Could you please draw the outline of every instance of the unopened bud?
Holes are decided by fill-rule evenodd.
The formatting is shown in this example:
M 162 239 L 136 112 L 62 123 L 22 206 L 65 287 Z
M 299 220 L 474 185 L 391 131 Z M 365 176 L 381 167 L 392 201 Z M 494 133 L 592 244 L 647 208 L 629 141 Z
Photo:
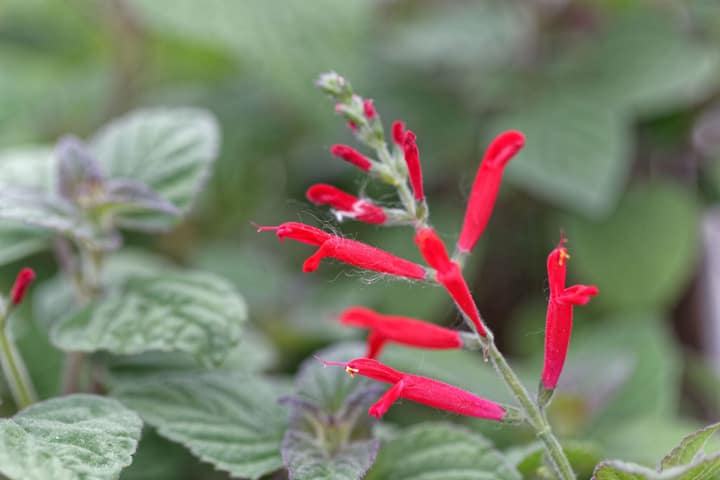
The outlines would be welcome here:
M 34 271 L 30 268 L 23 268 L 17 276 L 11 292 L 11 299 L 13 304 L 17 305 L 22 302 L 28 288 L 34 280 L 36 276 Z
M 316 80 L 315 85 L 324 92 L 343 101 L 349 100 L 352 94 L 352 88 L 345 78 L 335 72 L 328 72 L 323 74 Z

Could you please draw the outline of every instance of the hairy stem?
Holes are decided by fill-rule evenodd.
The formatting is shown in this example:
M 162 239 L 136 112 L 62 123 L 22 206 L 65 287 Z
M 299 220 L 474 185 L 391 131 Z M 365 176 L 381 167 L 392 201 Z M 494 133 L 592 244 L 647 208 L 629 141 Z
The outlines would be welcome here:
M 82 306 L 97 298 L 101 291 L 100 278 L 104 255 L 102 251 L 95 249 L 88 248 L 84 246 L 78 246 L 80 265 L 76 268 L 77 280 L 75 283 L 76 289 L 76 296 L 78 304 Z M 65 364 L 63 378 L 63 393 L 66 395 L 80 391 L 80 376 L 83 371 L 86 358 L 85 354 L 81 352 L 67 352 L 65 358 Z
M 20 409 L 24 409 L 36 401 L 36 394 L 24 363 L 20 355 L 10 337 L 9 326 L 5 324 L 5 317 L 0 320 L 0 362 L 7 382 L 16 405 Z
M 549 424 L 539 407 L 519 379 L 493 341 L 491 339 L 486 345 L 489 357 L 504 381 L 522 407 L 530 424 L 543 444 L 554 468 L 559 477 L 564 480 L 575 480 L 575 475 L 569 462 L 559 442 L 553 433 Z

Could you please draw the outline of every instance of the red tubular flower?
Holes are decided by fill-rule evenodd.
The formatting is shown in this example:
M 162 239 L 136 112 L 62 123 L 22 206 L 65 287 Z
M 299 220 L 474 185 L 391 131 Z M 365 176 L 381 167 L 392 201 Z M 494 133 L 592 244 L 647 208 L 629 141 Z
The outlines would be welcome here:
M 426 271 L 422 266 L 396 256 L 385 251 L 360 242 L 329 234 L 311 226 L 295 222 L 289 222 L 276 226 L 260 226 L 257 231 L 275 231 L 280 239 L 288 238 L 321 247 L 303 263 L 303 272 L 311 272 L 317 269 L 322 259 L 326 257 L 333 258 L 345 263 L 361 268 L 391 275 L 420 280 L 425 278 Z
M 375 360 L 367 358 L 359 358 L 346 362 L 332 362 L 322 361 L 326 365 L 343 366 L 348 374 L 352 376 L 359 374 L 381 382 L 394 384 L 378 401 L 369 408 L 369 415 L 379 418 L 385 414 L 395 401 L 402 398 L 442 410 L 462 415 L 498 421 L 502 421 L 506 416 L 506 409 L 499 404 L 485 399 L 457 387 L 426 377 L 399 372 Z
M 525 140 L 522 133 L 515 131 L 507 131 L 495 138 L 486 151 L 476 176 L 468 202 L 462 230 L 458 242 L 459 251 L 467 253 L 472 250 L 483 232 L 489 220 L 497 197 L 501 182 L 504 168 L 523 146 Z
M 364 171 L 369 171 L 372 165 L 370 160 L 356 150 L 346 145 L 335 144 L 331 147 L 330 152 L 334 155 L 354 165 Z M 351 128 L 358 128 L 355 126 L 351 125 Z
M 416 201 L 421 202 L 424 200 L 424 196 L 422 174 L 418 148 L 416 144 L 416 136 L 413 132 L 408 130 L 405 134 L 402 146 L 404 151 L 404 155 L 408 170 L 410 181 Z
M 363 102 L 363 112 L 367 119 L 371 120 L 375 118 L 377 114 L 375 109 L 374 107 L 373 100 L 369 99 L 365 99 Z
M 589 302 L 591 296 L 596 296 L 600 292 L 596 286 L 577 285 L 565 288 L 567 261 L 570 257 L 565 246 L 566 239 L 563 235 L 558 245 L 548 256 L 547 264 L 550 292 L 546 320 L 545 343 L 545 356 L 542 377 L 542 388 L 548 391 L 554 390 L 559 380 L 566 357 L 569 345 L 572 327 L 573 305 L 584 305 Z
M 392 136 L 394 143 L 401 147 L 404 145 L 405 135 L 405 126 L 404 122 L 400 121 L 395 121 L 392 125 Z
M 27 290 L 31 283 L 35 280 L 36 276 L 35 272 L 30 268 L 23 268 L 18 274 L 11 291 L 11 297 L 12 303 L 16 305 L 20 304 L 23 300 Z
M 430 323 L 407 317 L 383 315 L 364 307 L 350 307 L 339 316 L 341 322 L 346 325 L 370 329 L 370 333 L 367 340 L 368 346 L 366 357 L 375 358 L 379 355 L 386 342 L 392 342 L 420 348 L 433 349 L 455 349 L 462 348 L 462 340 L 459 332 Z
M 319 205 L 329 205 L 334 209 L 340 218 L 345 217 L 353 218 L 371 224 L 383 224 L 388 219 L 383 209 L 370 202 L 361 199 L 343 191 L 329 184 L 315 184 L 308 189 L 306 193 L 307 198 L 312 202 Z
M 461 310 L 473 323 L 478 333 L 485 337 L 487 333 L 474 300 L 472 296 L 458 264 L 450 260 L 443 242 L 431 228 L 425 228 L 418 231 L 415 237 L 415 241 L 421 253 L 428 264 L 436 270 L 436 280 L 443 285 Z

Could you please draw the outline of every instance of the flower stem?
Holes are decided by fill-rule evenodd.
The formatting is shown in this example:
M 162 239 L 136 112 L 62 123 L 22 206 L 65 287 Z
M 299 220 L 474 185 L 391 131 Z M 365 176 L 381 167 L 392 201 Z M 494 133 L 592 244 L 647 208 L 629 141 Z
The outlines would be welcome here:
M 100 277 L 104 255 L 102 251 L 79 245 L 79 263 L 76 267 L 76 293 L 77 303 L 82 307 L 97 298 L 101 290 L 101 281 Z M 65 356 L 65 364 L 63 378 L 63 391 L 64 395 L 75 393 L 80 390 L 80 377 L 85 365 L 86 355 L 82 352 L 67 352 Z
M 36 401 L 36 394 L 30 378 L 22 358 L 11 340 L 8 326 L 5 323 L 5 317 L 0 318 L 0 361 L 7 382 L 16 405 L 19 409 L 23 409 L 29 406 Z
M 534 401 L 493 341 L 485 342 L 489 357 L 502 378 L 522 407 L 529 423 L 543 443 L 555 471 L 562 480 L 572 480 L 576 478 L 568 459 L 559 442 L 553 433 L 547 420 L 538 406 Z

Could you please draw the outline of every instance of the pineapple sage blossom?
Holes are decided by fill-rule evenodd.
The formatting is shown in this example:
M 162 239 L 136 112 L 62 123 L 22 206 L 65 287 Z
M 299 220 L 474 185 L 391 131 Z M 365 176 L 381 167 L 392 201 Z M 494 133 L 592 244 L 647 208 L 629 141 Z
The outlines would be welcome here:
M 360 268 L 425 283 L 443 285 L 474 333 L 464 333 L 412 318 L 384 315 L 359 305 L 346 309 L 338 318 L 343 325 L 368 329 L 366 357 L 343 362 L 322 362 L 326 365 L 342 366 L 349 375 L 361 375 L 392 385 L 369 410 L 370 415 L 381 418 L 398 399 L 405 399 L 457 414 L 504 422 L 525 421 L 535 432 L 545 448 L 550 465 L 560 479 L 575 479 L 572 467 L 553 433 L 543 409 L 551 399 L 567 354 L 572 323 L 572 306 L 585 304 L 598 292 L 596 287 L 581 285 L 565 288 L 567 251 L 564 246 L 565 238 L 551 253 L 547 264 L 550 286 L 545 345 L 545 360 L 538 397 L 532 398 L 495 344 L 491 332 L 484 323 L 462 272 L 462 263 L 475 246 L 485 230 L 496 202 L 505 166 L 525 144 L 524 134 L 516 131 L 506 131 L 494 139 L 483 156 L 467 204 L 463 225 L 452 258 L 445 245 L 430 224 L 416 135 L 400 121 L 393 122 L 391 133 L 392 145 L 388 146 L 380 117 L 372 101 L 356 96 L 347 80 L 335 73 L 321 75 L 317 85 L 335 101 L 335 111 L 351 124 L 355 138 L 374 151 L 371 158 L 346 145 L 333 145 L 331 152 L 396 191 L 398 208 L 380 208 L 372 199 L 359 198 L 325 184 L 315 185 L 308 190 L 308 199 L 316 204 L 327 205 L 335 211 L 338 219 L 351 218 L 380 226 L 404 225 L 413 227 L 415 243 L 428 268 L 398 257 L 378 248 L 323 231 L 302 223 L 290 222 L 275 226 L 260 227 L 258 231 L 275 231 L 280 240 L 288 238 L 319 248 L 303 265 L 304 272 L 315 271 L 323 258 L 330 257 Z M 423 349 L 482 349 L 484 359 L 491 362 L 522 408 L 502 405 L 438 380 L 398 371 L 375 360 L 388 342 Z
M 282 241 L 285 237 L 304 243 L 320 247 L 315 253 L 303 263 L 303 272 L 312 272 L 317 269 L 322 259 L 328 257 L 364 269 L 395 276 L 418 280 L 424 280 L 427 273 L 425 268 L 419 265 L 391 254 L 385 251 L 363 243 L 328 233 L 308 225 L 296 222 L 287 222 L 277 226 L 260 226 L 257 231 L 275 231 L 277 236 Z
M 525 139 L 522 133 L 515 131 L 506 131 L 495 138 L 487 149 L 476 176 L 467 205 L 463 227 L 457 243 L 458 248 L 460 252 L 467 253 L 472 250 L 483 232 L 490 218 L 499 190 L 504 169 L 508 163 L 524 145 Z
M 382 224 L 386 222 L 388 217 L 384 210 L 371 202 L 361 199 L 343 191 L 331 185 L 325 184 L 315 184 L 308 189 L 305 196 L 312 202 L 318 205 L 329 205 L 334 211 L 339 221 L 345 217 L 372 224 Z
M 407 317 L 384 315 L 364 307 L 357 306 L 346 309 L 339 317 L 340 322 L 345 325 L 369 329 L 366 358 L 374 359 L 378 357 L 382 349 L 387 342 L 395 343 L 418 348 L 433 349 L 458 349 L 463 347 L 463 341 L 459 331 L 446 328 L 427 322 Z
M 539 398 L 549 399 L 556 388 L 568 351 L 572 327 L 573 305 L 586 305 L 592 296 L 598 295 L 599 291 L 596 286 L 576 285 L 565 288 L 567 261 L 570 257 L 565 247 L 566 239 L 563 234 L 557 247 L 550 252 L 547 261 L 547 268 L 550 292 L 546 318 L 544 364 L 541 379 Z
M 377 381 L 393 384 L 378 401 L 369 408 L 368 414 L 380 419 L 398 399 L 405 399 L 438 409 L 462 415 L 497 421 L 516 422 L 521 418 L 517 410 L 485 399 L 457 387 L 429 378 L 397 371 L 373 359 L 367 358 L 358 358 L 345 362 L 333 362 L 321 360 L 326 366 L 342 366 L 350 376 L 361 375 Z

